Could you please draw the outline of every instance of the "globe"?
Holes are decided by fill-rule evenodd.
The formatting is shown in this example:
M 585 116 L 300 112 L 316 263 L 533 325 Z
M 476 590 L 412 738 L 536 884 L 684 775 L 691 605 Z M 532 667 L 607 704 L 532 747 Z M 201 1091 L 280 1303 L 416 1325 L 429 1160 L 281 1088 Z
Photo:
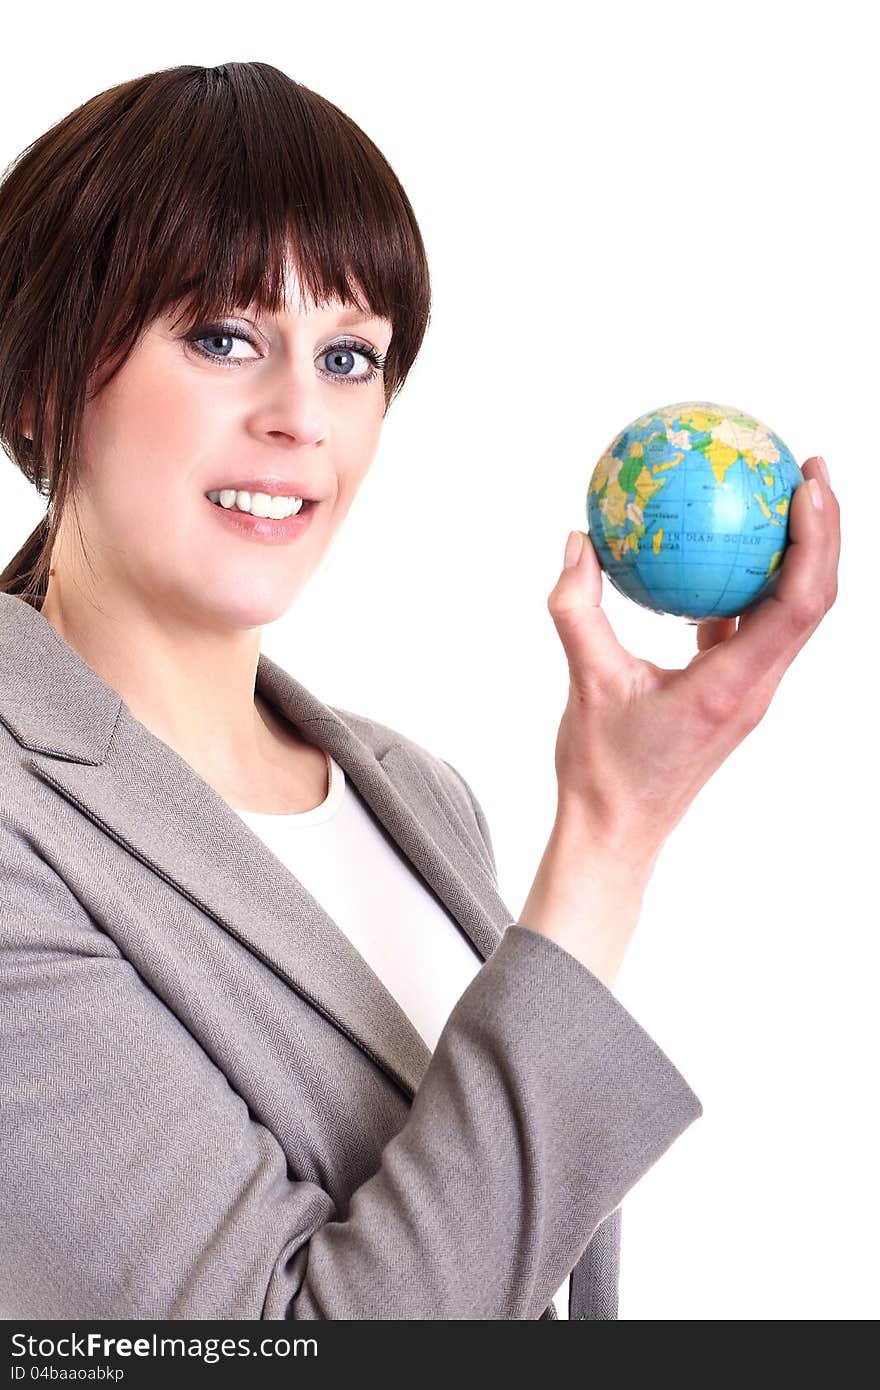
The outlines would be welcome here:
M 697 621 L 739 615 L 775 590 L 788 537 L 788 522 L 792 493 L 805 480 L 792 454 L 777 434 L 753 417 L 733 407 L 700 401 L 677 403 L 648 412 L 622 430 L 603 453 L 591 476 L 587 500 L 587 520 L 590 537 L 602 569 L 617 590 L 644 608 Z

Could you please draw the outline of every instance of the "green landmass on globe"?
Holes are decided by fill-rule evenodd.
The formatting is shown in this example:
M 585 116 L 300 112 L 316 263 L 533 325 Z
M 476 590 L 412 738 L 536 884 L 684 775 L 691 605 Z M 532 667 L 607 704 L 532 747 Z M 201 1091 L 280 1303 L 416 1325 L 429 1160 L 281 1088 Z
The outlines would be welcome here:
M 793 456 L 779 436 L 755 418 L 736 408 L 698 401 L 677 403 L 646 413 L 622 430 L 606 449 L 591 475 L 587 499 L 587 519 L 590 537 L 603 570 L 620 593 L 649 610 L 695 621 L 739 615 L 774 590 L 788 539 L 788 523 L 792 493 L 805 480 Z

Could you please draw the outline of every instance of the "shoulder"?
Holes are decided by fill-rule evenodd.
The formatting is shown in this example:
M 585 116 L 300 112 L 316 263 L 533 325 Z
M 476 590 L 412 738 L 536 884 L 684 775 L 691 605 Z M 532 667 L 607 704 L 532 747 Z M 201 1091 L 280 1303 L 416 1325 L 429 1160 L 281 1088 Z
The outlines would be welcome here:
M 440 752 L 430 749 L 409 735 L 378 720 L 335 706 L 329 706 L 333 714 L 343 721 L 372 752 L 380 760 L 384 759 L 393 747 L 402 748 L 422 772 L 440 778 L 443 786 L 461 790 L 462 780 L 450 763 L 444 759 Z
M 456 811 L 494 878 L 496 874 L 494 851 L 485 814 L 471 786 L 453 762 L 443 756 L 442 751 L 430 749 L 407 734 L 375 719 L 335 706 L 328 706 L 373 752 L 377 758 L 384 759 L 393 747 L 402 749 L 428 782 L 441 800 Z

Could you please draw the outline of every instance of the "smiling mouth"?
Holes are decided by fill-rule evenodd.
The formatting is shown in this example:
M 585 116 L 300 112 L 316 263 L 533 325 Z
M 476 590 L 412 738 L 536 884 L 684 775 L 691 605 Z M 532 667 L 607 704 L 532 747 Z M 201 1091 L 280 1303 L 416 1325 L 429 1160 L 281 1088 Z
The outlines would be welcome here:
M 206 495 L 204 499 L 226 531 L 264 544 L 275 545 L 286 545 L 309 533 L 311 526 L 312 513 L 318 504 L 318 499 L 311 499 L 303 504 L 298 511 L 282 517 L 265 517 L 240 509 L 235 505 L 224 507 Z
M 315 499 L 303 499 L 283 498 L 280 515 L 270 511 L 266 514 L 261 511 L 253 511 L 253 494 L 247 507 L 242 507 L 234 500 L 226 507 L 220 500 L 220 490 L 204 494 L 208 501 L 222 510 L 235 514 L 252 517 L 262 521 L 278 521 L 287 520 L 302 515 L 315 505 Z M 299 500 L 299 504 L 291 509 L 291 505 L 295 500 Z

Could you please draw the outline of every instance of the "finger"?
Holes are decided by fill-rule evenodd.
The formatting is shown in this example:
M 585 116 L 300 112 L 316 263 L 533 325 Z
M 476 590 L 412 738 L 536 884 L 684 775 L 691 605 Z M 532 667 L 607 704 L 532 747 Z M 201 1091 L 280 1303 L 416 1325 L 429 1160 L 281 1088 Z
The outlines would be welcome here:
M 699 655 L 731 637 L 737 629 L 737 621 L 735 617 L 702 620 L 697 625 L 697 646 Z
M 585 689 L 611 680 L 621 667 L 632 662 L 633 658 L 620 644 L 601 605 L 602 593 L 602 571 L 589 534 L 578 532 L 584 538 L 579 561 L 571 568 L 563 568 L 558 581 L 548 598 L 547 604 L 567 656 L 572 681 Z
M 696 702 L 710 708 L 720 695 L 737 705 L 746 698 L 750 690 L 765 683 L 769 673 L 775 671 L 780 677 L 808 638 L 829 606 L 827 598 L 831 566 L 835 563 L 835 531 L 831 508 L 814 509 L 807 480 L 818 468 L 811 459 L 804 469 L 805 481 L 797 486 L 792 496 L 787 543 L 775 591 L 741 616 L 736 633 L 702 653 L 683 670 L 680 677 Z
M 806 461 L 802 470 L 805 479 L 817 479 L 821 486 L 828 533 L 822 551 L 825 563 L 824 585 L 819 584 L 826 596 L 826 607 L 830 607 L 837 598 L 838 573 L 841 543 L 840 528 L 840 510 L 838 501 L 817 460 L 814 456 Z M 739 628 L 750 625 L 760 609 L 759 605 L 739 616 Z M 792 658 L 783 653 L 781 658 L 771 670 L 777 670 L 780 678 Z

